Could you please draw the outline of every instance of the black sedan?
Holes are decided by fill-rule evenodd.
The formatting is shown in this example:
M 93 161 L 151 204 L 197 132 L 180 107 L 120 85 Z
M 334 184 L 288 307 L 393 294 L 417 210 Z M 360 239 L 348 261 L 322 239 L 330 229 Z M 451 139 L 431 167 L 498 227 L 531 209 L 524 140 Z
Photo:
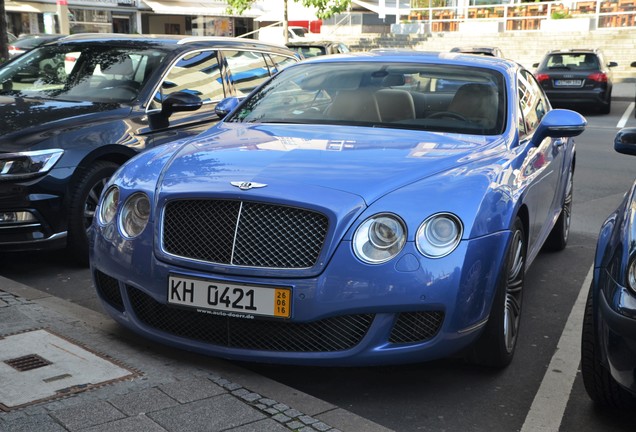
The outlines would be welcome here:
M 613 75 L 611 69 L 619 64 L 607 61 L 601 49 L 577 49 L 575 50 L 556 50 L 548 52 L 541 62 L 533 65 L 536 69 L 535 74 L 553 106 L 583 106 L 596 109 L 603 114 L 608 114 L 611 109 L 611 99 L 613 84 Z
M 630 410 L 636 409 L 636 207 L 636 181 L 624 198 L 617 210 L 608 217 L 601 229 L 597 245 L 593 278 L 586 305 L 583 324 L 581 370 L 585 387 L 592 400 L 599 405 Z M 636 128 L 625 128 L 617 134 L 614 145 L 617 152 L 636 156 Z
M 65 36 L 66 35 L 52 34 L 34 34 L 32 35 L 26 35 L 12 41 L 8 47 L 9 58 L 13 58 L 23 54 L 32 49 L 45 43 L 54 41 Z
M 319 41 L 295 41 L 287 43 L 287 47 L 300 53 L 305 58 L 313 57 L 323 55 L 346 53 L 350 52 L 349 47 L 342 42 L 326 40 L 321 40 Z
M 80 262 L 88 263 L 88 230 L 103 185 L 121 164 L 142 150 L 202 132 L 218 120 L 213 108 L 224 97 L 246 95 L 276 72 L 300 59 L 296 53 L 283 47 L 243 39 L 166 36 L 91 35 L 70 36 L 36 48 L 4 64 L 0 71 L 0 250 L 9 251 L 67 247 Z

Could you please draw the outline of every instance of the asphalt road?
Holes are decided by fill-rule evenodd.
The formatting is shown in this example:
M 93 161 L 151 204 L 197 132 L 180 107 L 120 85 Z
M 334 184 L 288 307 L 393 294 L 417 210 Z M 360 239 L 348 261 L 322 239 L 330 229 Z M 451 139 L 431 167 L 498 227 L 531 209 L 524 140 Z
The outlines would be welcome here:
M 457 359 L 403 366 L 364 368 L 319 368 L 242 364 L 247 368 L 334 404 L 397 431 L 558 431 L 596 432 L 631 431 L 636 423 L 636 414 L 597 410 L 586 396 L 578 369 L 578 345 L 580 337 L 581 295 L 587 292 L 597 233 L 604 219 L 616 206 L 636 175 L 636 158 L 614 153 L 612 142 L 617 127 L 630 101 L 615 101 L 610 115 L 585 114 L 590 122 L 586 132 L 577 139 L 577 160 L 572 231 L 568 248 L 560 253 L 541 253 L 527 274 L 521 332 L 515 359 L 506 370 L 494 371 L 469 365 Z M 0 255 L 0 272 L 3 276 L 95 310 L 101 310 L 94 293 L 88 270 L 75 265 L 59 252 Z M 626 119 L 626 126 L 636 126 L 633 114 Z

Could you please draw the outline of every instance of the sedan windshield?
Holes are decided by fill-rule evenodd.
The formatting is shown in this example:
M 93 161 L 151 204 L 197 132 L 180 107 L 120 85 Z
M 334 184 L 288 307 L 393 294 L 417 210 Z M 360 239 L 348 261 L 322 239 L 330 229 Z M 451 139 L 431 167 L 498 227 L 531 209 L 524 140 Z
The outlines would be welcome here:
M 483 135 L 500 135 L 505 128 L 505 89 L 503 76 L 496 71 L 475 67 L 434 64 L 363 62 L 348 62 L 338 63 L 302 63 L 282 71 L 265 86 L 251 96 L 233 116 L 226 118 L 228 122 L 297 123 L 354 125 L 373 127 L 386 127 Z
M 0 82 L 2 86 L 0 94 L 23 97 L 94 102 L 130 102 L 136 98 L 141 88 L 165 56 L 165 52 L 144 48 L 121 48 L 105 46 L 52 45 L 37 48 L 19 57 L 14 61 L 6 64 L 0 68 Z

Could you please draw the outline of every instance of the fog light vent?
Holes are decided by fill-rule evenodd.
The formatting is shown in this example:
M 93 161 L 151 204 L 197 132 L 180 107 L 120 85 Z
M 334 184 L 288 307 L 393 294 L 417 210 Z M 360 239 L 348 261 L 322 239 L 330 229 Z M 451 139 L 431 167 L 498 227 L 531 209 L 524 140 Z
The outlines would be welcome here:
M 8 365 L 21 372 L 32 370 L 52 364 L 52 363 L 38 355 L 34 354 L 30 354 L 24 356 L 12 359 L 7 360 L 3 361 Z

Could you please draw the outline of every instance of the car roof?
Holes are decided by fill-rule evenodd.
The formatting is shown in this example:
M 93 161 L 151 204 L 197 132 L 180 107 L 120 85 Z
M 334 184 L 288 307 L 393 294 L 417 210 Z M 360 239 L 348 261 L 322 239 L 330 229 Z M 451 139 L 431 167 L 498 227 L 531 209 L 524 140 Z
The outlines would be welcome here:
M 103 44 L 105 41 L 111 44 L 119 46 L 129 46 L 133 47 L 143 43 L 163 46 L 165 48 L 171 47 L 176 50 L 184 46 L 207 47 L 213 45 L 217 48 L 227 48 L 238 47 L 254 49 L 265 49 L 274 52 L 290 54 L 296 54 L 284 46 L 246 38 L 239 38 L 215 36 L 198 36 L 176 35 L 152 34 L 142 34 L 92 33 L 81 33 L 68 36 L 57 41 L 60 44 Z
M 576 48 L 574 49 L 557 49 L 548 51 L 547 55 L 558 54 L 580 53 L 593 53 L 595 54 L 601 52 L 601 50 L 597 48 Z
M 343 43 L 338 41 L 322 40 L 312 41 L 314 40 L 311 41 L 291 41 L 287 43 L 288 48 L 289 47 L 296 46 L 325 46 L 335 44 L 340 44 Z
M 418 51 L 409 49 L 375 49 L 367 52 L 360 52 L 346 53 L 334 55 L 312 57 L 303 61 L 302 63 L 357 61 L 380 62 L 423 62 L 421 63 L 430 62 L 453 65 L 486 67 L 500 70 L 502 73 L 507 71 L 519 69 L 519 64 L 512 60 L 499 57 L 487 56 L 478 56 L 470 54 L 451 52 Z

